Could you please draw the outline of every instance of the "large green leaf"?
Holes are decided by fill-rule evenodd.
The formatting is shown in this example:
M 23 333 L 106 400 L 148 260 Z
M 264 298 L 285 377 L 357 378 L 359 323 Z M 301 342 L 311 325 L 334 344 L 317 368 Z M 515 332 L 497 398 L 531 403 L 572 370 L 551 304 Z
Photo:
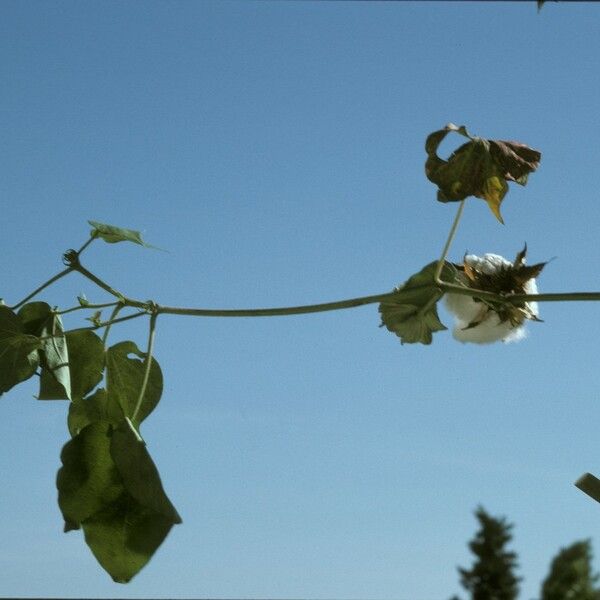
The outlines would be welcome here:
M 63 447 L 61 454 L 62 466 L 57 474 L 58 502 L 65 521 L 65 530 L 76 528 L 84 521 L 118 498 L 124 490 L 121 477 L 110 454 L 111 434 L 111 425 L 106 422 L 96 422 L 88 425 Z
M 111 449 L 111 455 L 123 479 L 125 487 L 132 496 L 141 504 L 166 517 L 174 523 L 181 523 L 181 518 L 167 496 L 163 488 L 158 471 L 146 449 L 145 443 L 138 438 L 126 422 L 122 422 L 118 427 L 113 430 Z
M 126 421 L 122 421 L 115 427 L 107 422 L 99 421 L 86 426 L 64 447 L 61 456 L 63 465 L 56 476 L 59 495 L 59 504 L 65 520 L 65 531 L 82 528 L 88 545 L 98 561 L 116 582 L 126 583 L 148 562 L 174 524 L 182 522 L 179 515 L 165 494 L 158 472 L 144 445 L 133 432 Z
M 400 337 L 402 343 L 413 343 L 432 344 L 432 333 L 447 329 L 439 320 L 437 312 L 437 303 L 443 294 L 435 283 L 434 276 L 438 261 L 429 264 L 416 274 L 412 276 L 402 285 L 396 288 L 394 295 L 388 299 L 383 301 L 379 306 L 383 326 Z M 456 270 L 451 264 L 446 262 L 442 271 L 442 280 L 453 282 L 456 277 Z
M 143 506 L 125 491 L 117 501 L 110 504 L 82 524 L 86 542 L 100 564 L 111 576 L 116 583 L 127 583 L 144 567 L 167 536 L 174 523 L 167 517 Z
M 89 393 L 102 379 L 105 362 L 105 352 L 103 342 L 92 330 L 76 330 L 65 333 L 69 352 L 69 364 L 71 375 L 71 391 L 73 400 L 81 399 Z
M 117 344 L 108 349 L 106 358 L 107 382 L 107 390 L 110 402 L 115 402 L 120 405 L 125 416 L 132 418 L 138 400 L 144 377 L 145 364 L 138 358 L 130 358 L 130 354 L 144 359 L 145 354 L 139 350 L 133 341 L 125 341 Z M 163 382 L 162 373 L 157 361 L 152 357 L 149 376 L 142 404 L 136 419 L 137 423 L 141 423 L 152 411 L 158 403 L 162 394 Z
M 21 317 L 5 306 L 0 306 L 0 395 L 9 390 L 16 385 L 32 376 L 35 372 L 39 364 L 39 358 L 38 349 L 42 347 L 42 343 L 39 337 L 26 333 Z

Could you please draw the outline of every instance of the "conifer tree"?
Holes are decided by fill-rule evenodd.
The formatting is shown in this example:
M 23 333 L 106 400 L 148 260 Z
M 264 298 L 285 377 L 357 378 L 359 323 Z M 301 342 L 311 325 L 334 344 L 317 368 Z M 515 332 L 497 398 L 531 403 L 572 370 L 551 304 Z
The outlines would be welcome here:
M 549 573 L 542 584 L 541 593 L 541 600 L 600 600 L 600 591 L 594 585 L 600 576 L 593 573 L 591 564 L 592 556 L 591 540 L 581 540 L 561 549 L 553 559 L 551 563 Z
M 493 518 L 480 506 L 476 511 L 475 515 L 479 522 L 480 527 L 469 546 L 476 558 L 470 569 L 459 568 L 462 586 L 470 593 L 471 600 L 515 600 L 518 594 L 520 578 L 514 574 L 518 566 L 516 553 L 506 549 L 507 544 L 512 540 L 512 525 L 503 518 Z

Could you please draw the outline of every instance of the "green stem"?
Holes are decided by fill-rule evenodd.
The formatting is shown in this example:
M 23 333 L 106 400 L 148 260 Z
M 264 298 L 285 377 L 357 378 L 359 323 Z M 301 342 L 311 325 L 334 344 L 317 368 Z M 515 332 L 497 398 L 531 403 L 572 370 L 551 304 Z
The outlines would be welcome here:
M 464 198 L 460 203 L 444 247 L 440 258 L 438 262 L 434 277 L 434 281 L 439 285 L 443 283 L 440 278 L 445 260 L 452 242 L 455 236 L 464 208 L 466 200 Z
M 144 376 L 135 408 L 132 417 L 133 423 L 137 422 L 137 418 L 140 411 L 148 383 L 152 364 L 152 356 L 155 336 L 156 324 L 158 314 L 156 311 L 151 314 L 150 319 L 148 342 L 146 354 L 144 361 Z
M 117 320 L 117 316 L 124 306 L 119 302 L 114 308 L 109 319 L 105 330 L 102 338 L 102 342 L 106 348 L 107 341 L 109 333 L 113 323 Z
M 93 331 L 96 330 L 113 325 L 114 324 L 123 322 L 138 318 L 143 316 L 147 316 L 147 312 L 138 312 L 133 314 L 122 317 L 116 319 L 103 322 L 96 325 L 89 326 L 76 328 L 68 331 L 68 332 L 89 330 Z
M 381 302 L 394 297 L 397 292 L 388 292 L 381 294 L 359 297 L 350 299 L 318 304 L 271 308 L 233 309 L 212 309 L 173 307 L 157 305 L 156 309 L 157 313 L 162 314 L 215 317 L 251 317 L 284 316 L 300 314 L 314 313 L 345 309 Z
M 55 282 L 68 274 L 73 271 L 73 267 L 68 267 L 51 278 L 37 288 L 16 304 L 10 307 L 12 310 L 16 310 L 22 305 L 35 296 L 40 292 Z
M 66 314 L 80 310 L 93 309 L 100 309 L 110 307 L 119 304 L 119 302 L 110 302 L 112 303 L 94 304 L 81 305 L 60 311 L 58 311 L 54 314 L 62 315 Z
M 81 255 L 81 254 L 93 241 L 97 239 L 97 235 L 92 234 L 88 240 L 83 244 L 79 250 L 77 250 L 77 256 Z

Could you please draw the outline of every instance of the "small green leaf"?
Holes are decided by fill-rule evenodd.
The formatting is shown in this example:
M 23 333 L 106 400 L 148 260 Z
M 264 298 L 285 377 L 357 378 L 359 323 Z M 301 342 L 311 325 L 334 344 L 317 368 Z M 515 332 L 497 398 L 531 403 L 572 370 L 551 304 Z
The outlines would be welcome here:
M 146 355 L 140 351 L 133 341 L 126 341 L 116 344 L 107 350 L 107 390 L 110 402 L 115 402 L 120 405 L 125 416 L 132 418 L 143 382 L 145 369 L 143 361 L 136 358 L 129 358 L 130 353 L 143 359 Z M 136 420 L 139 424 L 152 412 L 158 403 L 162 394 L 163 382 L 162 373 L 157 361 L 152 357 L 150 372 L 143 401 Z
M 22 319 L 6 306 L 0 306 L 0 396 L 19 383 L 26 380 L 34 374 L 39 365 L 39 358 L 38 349 L 42 347 L 42 342 L 38 337 L 25 333 Z
M 105 362 L 105 352 L 103 342 L 92 330 L 76 330 L 65 333 L 69 354 L 69 365 L 71 377 L 71 392 L 73 400 L 80 399 L 87 395 L 102 379 Z
M 101 310 L 96 310 L 90 317 L 86 317 L 86 320 L 90 321 L 94 326 L 99 327 L 101 327 L 100 326 L 102 322 L 101 318 L 102 312 Z
M 400 337 L 402 343 L 413 343 L 432 344 L 432 333 L 447 329 L 439 320 L 437 312 L 437 303 L 442 294 L 434 279 L 435 271 L 438 264 L 436 260 L 425 267 L 396 289 L 394 296 L 382 302 L 379 307 L 383 326 Z M 443 280 L 453 282 L 457 275 L 456 270 L 450 263 L 445 262 L 441 276 Z
M 146 247 L 160 250 L 160 249 L 143 241 L 140 232 L 135 230 L 127 229 L 91 220 L 87 221 L 93 228 L 90 235 L 93 237 L 98 237 L 109 243 L 115 243 L 127 241 Z

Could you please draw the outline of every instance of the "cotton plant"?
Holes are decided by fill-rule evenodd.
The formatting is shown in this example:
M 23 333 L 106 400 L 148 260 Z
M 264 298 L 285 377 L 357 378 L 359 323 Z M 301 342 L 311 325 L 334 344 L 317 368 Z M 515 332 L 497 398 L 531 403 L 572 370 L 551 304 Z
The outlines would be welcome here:
M 173 526 L 180 524 L 182 519 L 166 494 L 140 429 L 161 398 L 164 378 L 153 349 L 158 318 L 165 314 L 191 318 L 288 316 L 346 309 L 378 302 L 382 325 L 399 337 L 402 344 L 431 344 L 434 333 L 447 329 L 438 317 L 437 306 L 441 298 L 455 318 L 453 335 L 458 341 L 482 344 L 522 340 L 527 320 L 539 321 L 538 301 L 600 300 L 600 292 L 538 294 L 536 280 L 546 263 L 525 265 L 526 246 L 512 262 L 496 254 L 466 255 L 459 265 L 446 260 L 468 196 L 483 199 L 499 222 L 503 223 L 500 208 L 510 182 L 525 185 L 529 174 L 537 169 L 542 154 L 521 143 L 470 136 L 465 127 L 451 124 L 427 136 L 425 174 L 438 187 L 437 201 L 460 203 L 440 258 L 426 265 L 391 292 L 318 304 L 269 308 L 216 308 L 169 306 L 156 301 L 131 298 L 82 264 L 82 255 L 90 244 L 99 240 L 112 245 L 123 241 L 150 248 L 138 231 L 92 221 L 88 239 L 78 250 L 70 249 L 63 254 L 64 268 L 14 304 L 0 303 L 0 396 L 32 377 L 39 385 L 38 400 L 68 400 L 67 428 L 70 438 L 63 447 L 57 479 L 58 502 L 64 521 L 64 531 L 83 530 L 84 540 L 99 563 L 116 582 L 127 583 L 148 563 Z M 82 277 L 107 299 L 94 303 L 81 294 L 74 305 L 61 309 L 41 300 L 40 293 L 68 274 Z M 148 328 L 145 352 L 132 339 L 113 343 L 114 329 L 119 323 L 133 319 L 146 319 Z M 450 131 L 468 138 L 446 161 L 436 154 L 439 144 Z M 587 473 L 575 485 L 600 502 L 600 480 Z M 91 325 L 68 328 L 62 322 L 78 310 Z

